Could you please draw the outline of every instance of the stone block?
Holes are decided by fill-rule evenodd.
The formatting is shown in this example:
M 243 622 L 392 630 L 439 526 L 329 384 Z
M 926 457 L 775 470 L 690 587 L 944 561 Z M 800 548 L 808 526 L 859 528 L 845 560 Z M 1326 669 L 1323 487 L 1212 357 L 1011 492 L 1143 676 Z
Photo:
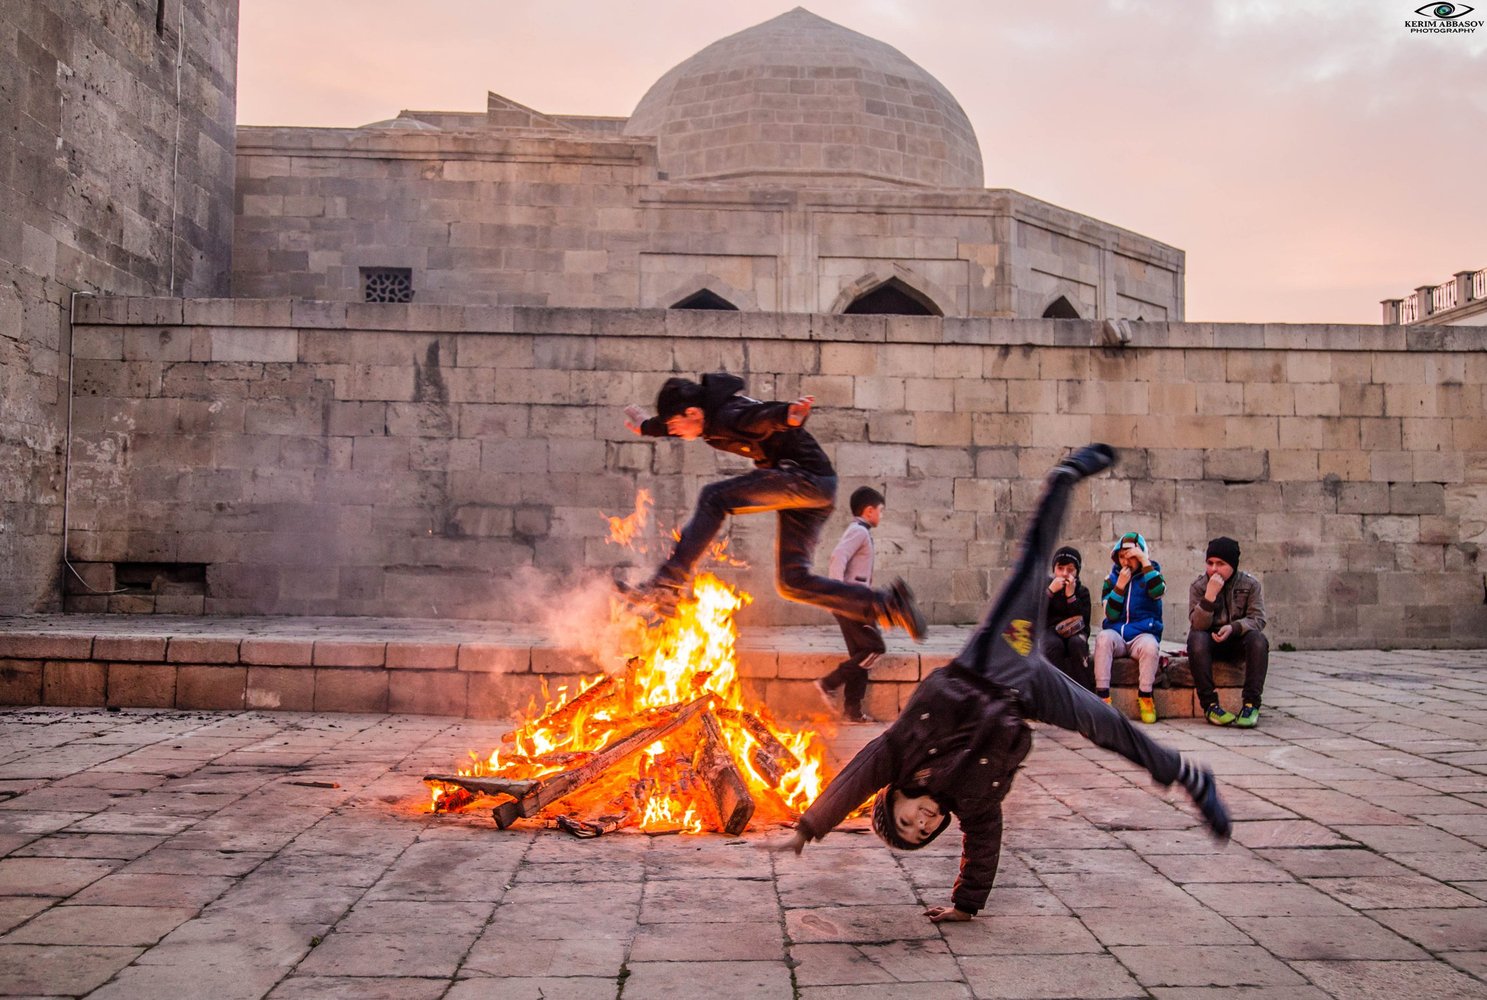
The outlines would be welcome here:
M 777 655 L 777 677 L 783 679 L 800 679 L 811 680 L 824 676 L 834 670 L 845 657 L 844 651 L 825 651 L 821 652 L 794 650 L 780 650 Z
M 1388 485 L 1389 494 L 1388 513 L 1395 514 L 1438 515 L 1445 513 L 1445 494 L 1443 485 L 1438 482 L 1413 482 L 1407 483 L 1395 482 Z
M 594 660 L 590 654 L 583 650 L 542 646 L 532 646 L 531 651 L 531 669 L 534 674 L 558 674 L 591 676 L 602 671 L 602 666 Z
M 269 638 L 244 637 L 239 645 L 239 662 L 270 667 L 306 667 L 312 665 L 314 641 L 309 639 Z
M 773 678 L 779 676 L 778 653 L 772 650 L 754 650 L 742 649 L 737 651 L 736 658 L 737 669 L 740 677 L 761 678 Z
M 467 684 L 472 675 L 452 670 L 437 671 L 395 671 L 390 674 L 388 711 L 396 713 L 464 717 L 467 711 Z
M 305 643 L 306 663 L 294 666 L 252 666 L 247 669 L 245 705 L 248 709 L 267 711 L 299 711 L 306 712 L 314 710 L 315 671 L 308 666 L 308 643 Z M 249 640 L 244 640 L 245 648 Z
M 221 664 L 239 662 L 239 640 L 235 638 L 172 636 L 169 640 L 166 659 L 170 663 Z
M 0 705 L 17 706 L 32 706 L 42 704 L 43 686 L 43 665 L 42 661 L 11 658 L 2 658 L 0 662 Z
M 389 642 L 386 648 L 386 666 L 392 670 L 450 670 L 456 667 L 460 646 L 455 643 L 419 643 Z
M 177 670 L 175 707 L 182 709 L 207 710 L 240 710 L 244 708 L 248 668 L 236 666 L 181 665 Z
M 912 652 L 888 652 L 879 657 L 870 667 L 870 685 L 886 684 L 890 682 L 905 682 L 916 683 L 920 675 L 920 655 Z
M 1229 482 L 1254 482 L 1267 478 L 1267 455 L 1264 451 L 1245 449 L 1213 449 L 1207 453 L 1204 459 L 1204 478 Z
M 138 707 L 169 708 L 174 707 L 178 667 L 166 665 L 150 665 L 127 663 L 109 663 L 107 670 L 107 705 L 113 707 Z
M 312 656 L 312 663 L 318 667 L 383 667 L 386 659 L 386 643 L 332 639 L 315 641 Z M 352 709 L 329 709 L 350 711 Z
M 41 660 L 46 659 L 87 660 L 92 654 L 93 637 L 89 635 L 23 633 L 0 634 L 0 658 Z
M 468 675 L 466 713 L 468 717 L 480 719 L 510 719 L 535 713 L 543 696 L 542 678 L 529 673 L 473 673 Z
M 104 663 L 90 661 L 51 661 L 43 664 L 42 685 L 42 704 L 62 706 L 100 706 L 104 704 L 107 684 L 107 670 Z
M 318 668 L 314 669 L 314 712 L 357 712 L 383 713 L 388 710 L 389 696 L 389 673 L 381 669 Z

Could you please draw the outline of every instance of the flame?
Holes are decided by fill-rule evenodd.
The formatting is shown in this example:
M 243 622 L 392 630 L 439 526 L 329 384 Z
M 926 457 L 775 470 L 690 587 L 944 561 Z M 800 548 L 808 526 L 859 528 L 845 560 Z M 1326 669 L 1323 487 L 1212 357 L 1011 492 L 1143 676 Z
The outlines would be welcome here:
M 675 616 L 638 634 L 639 651 L 628 659 L 623 674 L 601 673 L 585 680 L 574 694 L 563 687 L 488 754 L 470 753 L 470 764 L 458 774 L 526 780 L 543 778 L 578 766 L 592 755 L 666 717 L 666 711 L 706 696 L 724 745 L 755 802 L 754 824 L 794 820 L 820 792 L 825 782 L 824 745 L 815 732 L 792 732 L 776 724 L 762 705 L 747 704 L 737 670 L 735 614 L 753 598 L 708 572 L 695 578 L 692 596 L 681 601 Z M 609 773 L 547 808 L 545 818 L 625 817 L 620 824 L 651 832 L 702 833 L 715 806 L 690 763 L 701 736 L 695 721 L 680 728 L 613 767 Z M 643 489 L 630 516 L 609 519 L 612 538 L 626 545 L 644 525 L 651 500 Z M 449 789 L 434 788 L 433 811 L 454 811 L 470 803 L 474 797 L 453 798 Z M 726 555 L 726 541 L 717 553 Z
M 626 547 L 633 547 L 638 534 L 644 530 L 648 522 L 650 509 L 653 505 L 653 499 L 649 490 L 642 488 L 637 492 L 634 512 L 623 517 L 611 516 L 605 517 L 610 529 L 609 543 L 622 545 Z

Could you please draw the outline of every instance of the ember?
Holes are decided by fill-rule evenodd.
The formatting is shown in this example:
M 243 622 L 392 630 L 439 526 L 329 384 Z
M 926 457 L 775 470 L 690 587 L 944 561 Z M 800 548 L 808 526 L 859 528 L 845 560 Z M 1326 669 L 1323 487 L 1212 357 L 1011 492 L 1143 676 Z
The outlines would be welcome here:
M 746 706 L 736 668 L 734 614 L 752 598 L 708 572 L 695 578 L 692 597 L 682 601 L 675 616 L 650 629 L 636 629 L 639 652 L 628 658 L 622 673 L 595 675 L 571 698 L 563 691 L 532 719 L 502 737 L 501 746 L 453 774 L 429 774 L 434 811 L 459 811 L 485 796 L 506 797 L 493 812 L 502 829 L 521 818 L 534 817 L 583 837 L 631 827 L 651 833 L 718 831 L 736 835 L 750 825 L 793 821 L 824 785 L 823 748 L 813 732 L 793 733 L 776 725 L 763 706 Z M 630 545 L 645 522 L 650 497 L 642 492 L 633 516 L 609 519 L 614 540 Z M 615 614 L 626 613 L 617 601 Z

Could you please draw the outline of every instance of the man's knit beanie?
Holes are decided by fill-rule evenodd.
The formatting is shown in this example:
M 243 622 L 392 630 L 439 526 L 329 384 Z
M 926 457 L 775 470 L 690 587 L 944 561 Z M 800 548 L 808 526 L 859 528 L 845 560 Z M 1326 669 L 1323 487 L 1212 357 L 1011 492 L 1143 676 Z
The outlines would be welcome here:
M 1222 560 L 1234 569 L 1238 570 L 1240 555 L 1240 545 L 1235 539 L 1224 536 L 1213 538 L 1208 542 L 1205 559 L 1216 557 Z

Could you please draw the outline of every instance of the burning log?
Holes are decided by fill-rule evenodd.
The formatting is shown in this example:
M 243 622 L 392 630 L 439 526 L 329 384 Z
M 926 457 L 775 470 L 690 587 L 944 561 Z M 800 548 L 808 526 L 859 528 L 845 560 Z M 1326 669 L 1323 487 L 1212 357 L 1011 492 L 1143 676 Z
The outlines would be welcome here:
M 750 712 L 726 708 L 718 710 L 716 714 L 727 721 L 742 724 L 753 737 L 757 745 L 750 751 L 750 759 L 757 773 L 773 787 L 778 787 L 781 777 L 799 767 L 800 763 L 797 757 L 779 741 L 758 716 Z
M 717 828 L 728 835 L 735 836 L 743 832 L 755 812 L 755 804 L 746 783 L 725 743 L 715 715 L 703 714 L 701 722 L 702 732 L 693 763 L 693 769 L 709 793 L 711 804 L 716 811 Z
M 506 829 L 517 819 L 534 815 L 549 805 L 571 794 L 629 756 L 670 734 L 691 720 L 707 706 L 710 697 L 701 697 L 678 709 L 667 721 L 652 725 L 631 734 L 599 752 L 583 765 L 535 782 L 535 786 L 513 800 L 498 807 L 492 812 L 499 829 Z
M 539 782 L 532 780 L 518 780 L 489 777 L 466 776 L 454 774 L 430 774 L 424 776 L 423 781 L 432 785 L 453 786 L 478 795 L 507 795 L 518 798 L 530 793 Z
M 568 727 L 576 716 L 583 710 L 594 707 L 611 697 L 617 694 L 614 676 L 606 675 L 569 701 L 552 710 L 522 729 L 541 728 L 560 730 Z M 523 730 L 514 730 L 501 736 L 504 743 L 514 742 Z

